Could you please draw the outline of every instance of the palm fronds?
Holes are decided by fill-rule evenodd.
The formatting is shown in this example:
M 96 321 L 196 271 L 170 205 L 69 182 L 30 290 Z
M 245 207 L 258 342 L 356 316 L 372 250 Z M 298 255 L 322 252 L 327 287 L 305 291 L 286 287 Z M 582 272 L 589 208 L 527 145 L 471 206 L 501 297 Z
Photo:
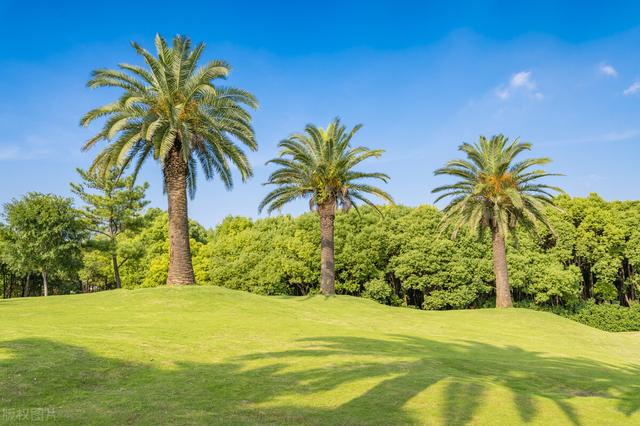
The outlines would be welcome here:
M 450 200 L 444 211 L 443 225 L 452 227 L 454 237 L 462 227 L 479 232 L 486 228 L 495 228 L 503 235 L 512 230 L 519 224 L 532 231 L 538 223 L 550 228 L 544 214 L 544 207 L 553 204 L 553 193 L 563 191 L 557 187 L 539 183 L 539 179 L 557 175 L 533 168 L 547 164 L 550 160 L 546 158 L 531 158 L 516 162 L 516 156 L 531 149 L 531 144 L 516 139 L 511 141 L 501 134 L 488 139 L 481 136 L 478 142 L 474 144 L 463 143 L 458 149 L 466 154 L 466 158 L 449 161 L 445 166 L 435 171 L 435 175 L 449 175 L 459 179 L 456 182 L 435 188 L 432 192 L 438 195 L 436 202 L 446 198 Z
M 278 157 L 271 160 L 266 164 L 275 164 L 278 168 L 269 177 L 266 184 L 278 187 L 266 196 L 259 206 L 260 210 L 267 209 L 268 212 L 279 209 L 286 204 L 297 199 L 308 199 L 312 208 L 329 201 L 346 210 L 360 201 L 378 209 L 368 196 L 372 195 L 392 203 L 392 197 L 382 189 L 362 182 L 363 179 L 379 180 L 386 183 L 390 178 L 384 173 L 368 173 L 355 171 L 353 168 L 368 158 L 379 158 L 383 150 L 371 150 L 363 146 L 352 147 L 350 142 L 362 125 L 358 125 L 348 131 L 339 119 L 334 119 L 325 130 L 309 123 L 303 132 L 294 134 L 279 143 L 280 152 Z
M 198 64 L 204 49 L 203 43 L 192 47 L 190 39 L 176 35 L 170 47 L 159 34 L 155 39 L 156 56 L 136 43 L 132 43 L 134 50 L 141 56 L 144 66 L 122 63 L 116 69 L 98 69 L 93 72 L 87 86 L 91 88 L 108 87 L 121 89 L 122 93 L 116 101 L 93 109 L 85 114 L 80 122 L 84 127 L 99 119 L 104 120 L 101 130 L 84 144 L 83 149 L 87 151 L 103 141 L 107 144 L 96 157 L 90 170 L 105 174 L 114 167 L 123 168 L 132 163 L 134 177 L 146 159 L 151 157 L 164 165 L 170 150 L 178 148 L 188 168 L 189 189 L 192 196 L 195 190 L 197 165 L 207 180 L 218 176 L 228 189 L 233 185 L 232 168 L 237 168 L 243 181 L 252 175 L 252 170 L 242 146 L 252 150 L 258 149 L 249 111 L 259 106 L 253 95 L 240 89 L 214 85 L 214 81 L 227 78 L 231 67 L 223 61 L 214 60 L 200 66 Z

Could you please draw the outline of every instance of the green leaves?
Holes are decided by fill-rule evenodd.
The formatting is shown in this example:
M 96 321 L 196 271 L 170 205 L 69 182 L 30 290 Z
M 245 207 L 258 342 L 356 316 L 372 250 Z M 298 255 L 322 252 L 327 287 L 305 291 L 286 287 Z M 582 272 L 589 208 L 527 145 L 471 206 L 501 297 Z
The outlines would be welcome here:
M 309 199 L 312 207 L 328 202 L 347 209 L 361 202 L 377 208 L 367 195 L 373 195 L 385 201 L 393 203 L 391 196 L 380 188 L 361 182 L 362 179 L 374 179 L 386 182 L 390 179 L 385 173 L 366 173 L 353 170 L 353 168 L 368 158 L 378 158 L 384 150 L 371 150 L 363 146 L 351 147 L 350 142 L 362 125 L 357 125 L 348 132 L 339 119 L 335 119 L 325 130 L 314 125 L 307 125 L 303 133 L 297 133 L 280 142 L 280 155 L 266 163 L 278 166 L 268 179 L 265 185 L 274 185 L 278 187 L 269 193 L 259 205 L 260 210 L 267 208 L 268 212 L 279 209 L 286 204 L 299 198 Z
M 6 247 L 3 260 L 8 263 L 15 269 L 25 272 L 46 272 L 52 274 L 62 272 L 74 274 L 80 266 L 80 244 L 84 237 L 83 226 L 77 211 L 73 208 L 71 199 L 65 198 L 50 194 L 44 194 L 31 192 L 20 199 L 15 199 L 5 205 L 3 219 L 6 224 L 2 229 L 2 240 Z
M 114 242 L 120 234 L 126 230 L 137 230 L 142 224 L 139 219 L 140 212 L 148 203 L 144 198 L 148 183 L 138 186 L 134 185 L 133 177 L 122 178 L 122 171 L 117 168 L 111 168 L 106 176 L 93 174 L 80 169 L 76 169 L 82 180 L 82 184 L 71 183 L 71 191 L 79 197 L 85 205 L 81 213 L 86 223 L 88 230 L 95 234 L 100 234 Z

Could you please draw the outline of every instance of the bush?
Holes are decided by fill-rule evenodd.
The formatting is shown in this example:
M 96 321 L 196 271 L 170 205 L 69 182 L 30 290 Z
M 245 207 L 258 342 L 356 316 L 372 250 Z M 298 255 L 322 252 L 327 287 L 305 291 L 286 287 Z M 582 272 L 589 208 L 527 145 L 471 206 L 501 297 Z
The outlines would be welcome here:
M 381 278 L 376 278 L 364 284 L 364 291 L 362 295 L 363 297 L 374 300 L 380 303 L 397 306 L 401 304 L 401 300 L 396 296 L 393 290 L 385 280 Z
M 531 302 L 519 302 L 514 305 L 518 307 L 544 311 L 553 313 L 592 327 L 606 331 L 615 332 L 640 331 L 640 304 L 634 304 L 628 308 L 617 304 L 604 303 L 598 304 L 591 300 L 588 301 L 566 306 L 553 306 L 553 307 L 537 305 Z
M 602 330 L 614 332 L 629 331 L 640 331 L 640 305 L 635 304 L 630 307 L 625 307 L 615 304 L 597 304 L 589 302 L 580 308 L 573 314 L 567 316 L 570 318 L 579 322 Z

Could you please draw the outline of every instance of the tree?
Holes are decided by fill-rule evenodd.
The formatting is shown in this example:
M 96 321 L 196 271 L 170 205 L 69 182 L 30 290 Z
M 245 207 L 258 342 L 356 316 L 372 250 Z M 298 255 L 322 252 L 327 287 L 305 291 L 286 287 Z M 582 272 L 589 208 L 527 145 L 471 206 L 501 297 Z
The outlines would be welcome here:
M 120 169 L 112 168 L 106 175 L 100 174 L 92 174 L 78 168 L 77 170 L 83 181 L 79 184 L 71 183 L 71 190 L 86 204 L 82 212 L 91 232 L 103 236 L 105 240 L 97 240 L 94 245 L 98 250 L 110 253 L 116 288 L 122 288 L 119 269 L 127 259 L 118 260 L 118 237 L 126 230 L 134 231 L 139 229 L 142 224 L 140 220 L 140 212 L 149 202 L 144 200 L 147 183 L 139 186 L 134 186 L 133 177 L 122 178 Z
M 551 161 L 547 158 L 533 158 L 515 162 L 516 157 L 523 152 L 531 149 L 531 143 L 520 142 L 518 138 L 510 142 L 503 134 L 487 139 L 481 136 L 477 144 L 464 143 L 459 148 L 468 158 L 449 161 L 446 166 L 435 171 L 435 175 L 449 175 L 461 179 L 456 183 L 435 188 L 433 193 L 442 193 L 435 201 L 450 198 L 449 204 L 444 210 L 443 224 L 453 226 L 453 238 L 461 228 L 466 227 L 481 234 L 485 228 L 491 229 L 494 271 L 496 280 L 496 308 L 512 307 L 512 300 L 507 267 L 505 237 L 509 231 L 515 236 L 515 229 L 519 225 L 532 232 L 538 223 L 551 228 L 545 216 L 545 207 L 553 204 L 552 191 L 563 192 L 559 188 L 539 183 L 539 179 L 555 175 L 532 167 L 541 166 Z
M 108 144 L 96 157 L 88 172 L 98 171 L 105 176 L 113 167 L 123 168 L 134 163 L 132 176 L 136 176 L 144 162 L 150 157 L 159 162 L 162 169 L 168 201 L 170 252 L 167 284 L 191 284 L 195 282 L 188 231 L 187 192 L 193 198 L 196 188 L 196 172 L 199 164 L 207 180 L 217 175 L 228 189 L 233 186 L 232 165 L 238 170 L 243 181 L 252 176 L 252 168 L 238 142 L 255 151 L 257 146 L 248 108 L 257 108 L 257 102 L 253 95 L 241 89 L 215 86 L 212 81 L 227 77 L 231 67 L 223 61 L 215 60 L 197 67 L 205 46 L 201 43 L 192 48 L 190 39 L 176 35 L 170 48 L 158 34 L 155 40 L 157 56 L 151 54 L 136 43 L 132 43 L 135 50 L 144 60 L 146 67 L 120 63 L 119 70 L 101 69 L 94 71 L 88 84 L 89 88 L 108 87 L 123 89 L 124 93 L 116 101 L 89 111 L 81 120 L 81 125 L 87 126 L 98 118 L 106 117 L 102 130 L 86 142 L 83 149 L 88 150 L 103 140 Z
M 384 150 L 371 150 L 363 146 L 351 147 L 350 141 L 362 125 L 358 125 L 348 132 L 339 119 L 335 119 L 326 129 L 319 128 L 311 124 L 307 125 L 303 133 L 294 134 L 279 143 L 281 150 L 278 158 L 273 159 L 268 162 L 280 167 L 270 175 L 266 184 L 278 187 L 269 193 L 260 204 L 259 210 L 266 208 L 271 212 L 298 198 L 308 198 L 310 207 L 318 212 L 320 219 L 321 249 L 321 292 L 326 295 L 335 294 L 334 253 L 334 225 L 336 206 L 347 210 L 359 201 L 377 208 L 365 195 L 371 194 L 392 203 L 392 197 L 380 188 L 361 182 L 362 179 L 377 179 L 386 183 L 390 177 L 382 173 L 357 172 L 353 168 L 368 158 L 380 156 Z
M 72 205 L 72 200 L 50 194 L 30 193 L 19 200 L 13 200 L 4 206 L 4 219 L 6 224 L 3 228 L 3 239 L 9 245 L 14 253 L 13 258 L 18 259 L 17 266 L 25 268 L 33 268 L 41 272 L 43 283 L 43 293 L 46 297 L 49 292 L 49 278 L 52 273 L 68 271 L 77 268 L 80 262 L 80 243 L 83 236 L 83 227 L 77 212 Z

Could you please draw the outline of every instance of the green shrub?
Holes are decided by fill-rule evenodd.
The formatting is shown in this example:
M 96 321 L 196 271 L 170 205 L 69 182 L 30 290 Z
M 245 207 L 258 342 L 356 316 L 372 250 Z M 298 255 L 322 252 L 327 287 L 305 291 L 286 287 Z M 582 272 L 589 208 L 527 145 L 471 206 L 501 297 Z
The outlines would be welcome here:
M 640 331 L 640 304 L 634 304 L 629 307 L 625 307 L 618 304 L 605 303 L 597 304 L 592 300 L 567 306 L 553 306 L 553 307 L 537 305 L 531 302 L 521 302 L 516 304 L 517 307 L 534 309 L 553 313 L 568 318 L 586 325 L 606 331 L 615 332 Z
M 397 306 L 401 304 L 401 300 L 397 297 L 389 284 L 383 278 L 376 278 L 364 284 L 364 291 L 362 295 L 363 297 L 374 300 L 380 303 Z
M 640 305 L 635 304 L 630 307 L 625 307 L 615 304 L 610 304 L 606 303 L 600 304 L 596 304 L 592 302 L 588 302 L 575 313 L 567 316 L 570 318 L 587 325 L 607 331 L 617 332 L 626 331 L 640 331 Z

